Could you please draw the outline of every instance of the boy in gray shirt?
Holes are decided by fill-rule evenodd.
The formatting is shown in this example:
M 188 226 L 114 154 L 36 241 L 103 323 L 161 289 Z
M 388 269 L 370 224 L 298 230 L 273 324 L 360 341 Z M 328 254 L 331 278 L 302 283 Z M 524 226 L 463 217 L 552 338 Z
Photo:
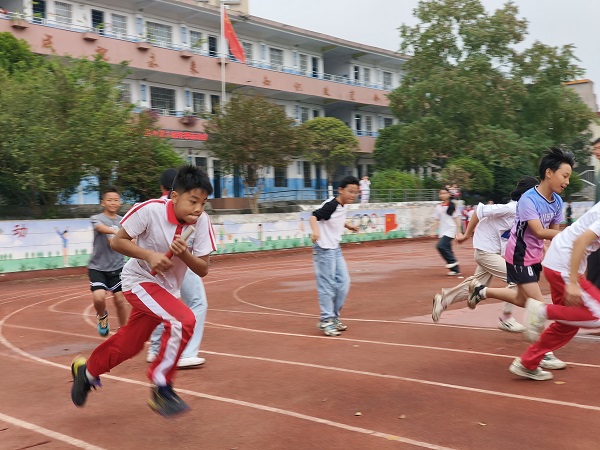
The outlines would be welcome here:
M 92 216 L 91 220 L 94 232 L 93 251 L 88 266 L 88 272 L 93 299 L 98 321 L 97 329 L 100 336 L 107 336 L 110 330 L 105 298 L 108 292 L 112 292 L 120 326 L 124 326 L 128 320 L 129 312 L 129 306 L 124 297 L 121 287 L 121 272 L 126 260 L 123 255 L 112 250 L 110 246 L 110 239 L 119 231 L 121 218 L 117 213 L 121 205 L 120 193 L 115 188 L 109 188 L 102 194 L 101 205 L 103 209 L 102 213 Z

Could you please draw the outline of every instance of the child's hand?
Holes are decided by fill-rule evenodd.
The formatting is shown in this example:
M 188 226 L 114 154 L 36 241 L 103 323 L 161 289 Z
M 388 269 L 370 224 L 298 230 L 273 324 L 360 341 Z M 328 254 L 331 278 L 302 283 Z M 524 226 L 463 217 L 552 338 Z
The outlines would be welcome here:
M 355 225 L 347 225 L 347 229 L 348 229 L 354 232 L 358 232 L 359 231 L 359 227 Z
M 170 251 L 171 251 L 173 255 L 177 256 L 182 254 L 183 253 L 188 250 L 188 247 L 187 242 L 182 239 L 180 235 L 176 235 L 176 236 L 175 240 L 171 243 L 170 247 Z
M 565 285 L 564 296 L 565 300 L 564 304 L 568 306 L 580 306 L 584 304 L 581 297 L 581 289 L 577 283 L 571 282 Z
M 165 255 L 161 253 L 156 252 L 152 252 L 152 253 L 146 260 L 150 267 L 153 274 L 155 273 L 159 275 L 163 275 L 164 277 L 164 272 L 168 271 L 173 265 L 173 262 Z
M 316 243 L 318 239 L 319 241 L 320 236 L 318 232 L 313 232 L 311 235 L 311 241 L 314 243 Z
M 466 235 L 462 233 L 458 233 L 456 236 L 456 242 L 460 244 L 464 242 L 467 238 L 467 236 Z

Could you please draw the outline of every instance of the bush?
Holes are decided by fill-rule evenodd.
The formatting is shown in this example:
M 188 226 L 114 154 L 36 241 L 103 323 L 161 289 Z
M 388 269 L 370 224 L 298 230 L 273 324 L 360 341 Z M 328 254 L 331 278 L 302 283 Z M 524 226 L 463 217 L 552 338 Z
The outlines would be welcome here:
M 377 171 L 371 179 L 371 197 L 372 201 L 406 201 L 405 192 L 407 190 L 423 189 L 422 180 L 418 176 L 395 170 Z

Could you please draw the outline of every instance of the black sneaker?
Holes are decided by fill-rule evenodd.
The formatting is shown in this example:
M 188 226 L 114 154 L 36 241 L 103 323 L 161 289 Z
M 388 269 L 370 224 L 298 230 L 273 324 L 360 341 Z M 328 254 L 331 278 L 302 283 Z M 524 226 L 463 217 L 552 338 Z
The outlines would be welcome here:
M 469 297 L 467 301 L 468 307 L 471 309 L 475 309 L 478 303 L 485 299 L 482 296 L 481 292 L 486 286 L 481 284 L 474 278 L 469 285 Z
M 73 360 L 71 367 L 73 379 L 73 383 L 71 391 L 71 397 L 73 402 L 76 406 L 81 407 L 85 404 L 89 392 L 92 388 L 95 390 L 97 386 L 101 386 L 98 378 L 96 383 L 90 383 L 86 374 L 86 358 L 79 356 Z
M 189 406 L 175 393 L 170 385 L 165 386 L 154 386 L 151 392 L 151 396 L 148 401 L 149 407 L 156 412 L 166 417 L 171 417 L 189 410 Z

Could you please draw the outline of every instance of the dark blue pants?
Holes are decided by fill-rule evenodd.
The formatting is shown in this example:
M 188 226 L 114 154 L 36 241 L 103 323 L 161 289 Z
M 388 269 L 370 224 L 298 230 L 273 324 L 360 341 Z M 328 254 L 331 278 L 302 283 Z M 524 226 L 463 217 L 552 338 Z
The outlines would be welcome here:
M 436 248 L 441 255 L 448 264 L 453 264 L 457 261 L 453 252 L 451 244 L 454 239 L 447 236 L 442 236 L 438 241 Z M 453 272 L 460 273 L 459 267 L 458 265 L 449 270 L 455 271 Z

